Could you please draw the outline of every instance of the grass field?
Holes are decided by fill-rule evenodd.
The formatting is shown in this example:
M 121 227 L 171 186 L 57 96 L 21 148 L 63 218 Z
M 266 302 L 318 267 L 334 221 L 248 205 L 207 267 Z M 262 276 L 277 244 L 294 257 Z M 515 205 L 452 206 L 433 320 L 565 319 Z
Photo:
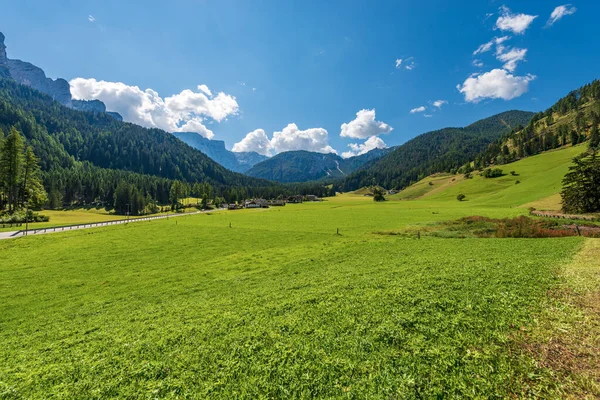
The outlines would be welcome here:
M 456 201 L 456 196 L 461 193 L 466 195 L 466 201 L 470 206 L 475 205 L 510 207 L 527 205 L 535 207 L 537 205 L 542 209 L 551 209 L 560 208 L 560 202 L 556 196 L 560 191 L 562 178 L 566 173 L 573 157 L 584 151 L 586 144 L 573 147 L 551 151 L 506 165 L 498 166 L 504 171 L 505 175 L 498 178 L 487 179 L 473 173 L 473 179 L 465 179 L 462 175 L 452 176 L 429 177 L 395 195 L 389 197 L 390 200 L 406 200 L 421 199 L 431 201 Z M 511 171 L 515 172 L 516 176 L 510 175 Z
M 259 210 L 226 211 L 164 220 L 0 241 L 0 398 L 434 398 L 562 397 L 593 386 L 594 368 L 575 374 L 539 360 L 539 351 L 558 328 L 577 329 L 572 312 L 552 313 L 551 309 L 578 310 L 547 294 L 557 289 L 577 289 L 598 271 L 588 267 L 583 278 L 564 279 L 565 271 L 574 274 L 600 255 L 595 241 L 578 238 L 540 239 L 449 239 L 427 236 L 417 239 L 375 233 L 425 226 L 466 216 L 512 217 L 528 212 L 520 205 L 549 197 L 560 173 L 548 173 L 548 180 L 539 183 L 531 157 L 515 167 L 526 190 L 513 190 L 514 183 L 499 181 L 502 195 L 477 189 L 474 184 L 489 185 L 478 178 L 456 184 L 413 201 L 373 202 L 372 198 L 349 193 L 326 201 Z M 471 201 L 457 202 L 454 193 L 460 184 Z M 541 190 L 537 198 L 531 192 L 535 186 Z M 598 286 L 587 286 L 592 295 Z
M 28 229 L 40 229 L 48 227 L 63 226 L 90 223 L 102 222 L 127 219 L 125 215 L 118 215 L 109 212 L 102 208 L 79 208 L 71 210 L 43 210 L 38 213 L 51 217 L 48 222 L 30 223 Z M 13 231 L 25 229 L 25 224 L 18 226 L 11 226 L 7 225 L 3 227 L 0 223 L 0 232 L 7 231 Z M 156 213 L 149 216 L 156 216 L 165 215 L 168 213 Z M 192 212 L 197 211 L 197 209 L 186 209 L 186 212 Z M 133 219 L 140 217 L 134 216 L 129 217 Z

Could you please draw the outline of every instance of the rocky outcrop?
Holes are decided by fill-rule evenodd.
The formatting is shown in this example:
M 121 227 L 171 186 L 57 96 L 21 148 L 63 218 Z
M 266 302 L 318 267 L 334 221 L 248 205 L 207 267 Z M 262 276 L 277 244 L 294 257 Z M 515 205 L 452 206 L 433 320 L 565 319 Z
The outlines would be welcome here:
M 79 111 L 94 112 L 98 113 L 102 112 L 102 113 L 106 112 L 106 106 L 102 101 L 98 100 L 72 100 L 72 108 Z
M 0 78 L 9 78 L 10 74 L 8 68 L 8 59 L 6 53 L 6 47 L 4 43 L 5 38 L 3 34 L 0 31 Z
M 66 106 L 71 107 L 71 99 L 70 86 L 68 82 L 61 78 L 54 80 L 47 78 L 44 71 L 40 68 L 30 63 L 19 60 L 14 60 L 8 59 L 8 67 L 11 77 L 20 84 L 26 85 L 49 95 L 55 100 Z
M 29 86 L 43 93 L 50 95 L 53 99 L 66 106 L 80 111 L 97 112 L 103 112 L 120 121 L 124 121 L 122 117 L 118 112 L 107 112 L 105 104 L 99 100 L 73 100 L 71 95 L 69 82 L 61 78 L 53 79 L 46 77 L 45 72 L 40 68 L 30 63 L 19 60 L 14 60 L 8 59 L 4 42 L 5 37 L 0 31 L 0 78 L 11 78 L 20 84 Z
M 123 121 L 123 117 L 117 112 L 113 112 L 109 111 L 105 113 L 110 116 L 119 121 Z
M 102 101 L 98 100 L 72 100 L 72 108 L 79 111 L 99 113 L 105 113 L 110 116 L 119 121 L 123 121 L 122 117 L 119 113 L 115 112 L 110 112 L 106 111 L 106 106 Z

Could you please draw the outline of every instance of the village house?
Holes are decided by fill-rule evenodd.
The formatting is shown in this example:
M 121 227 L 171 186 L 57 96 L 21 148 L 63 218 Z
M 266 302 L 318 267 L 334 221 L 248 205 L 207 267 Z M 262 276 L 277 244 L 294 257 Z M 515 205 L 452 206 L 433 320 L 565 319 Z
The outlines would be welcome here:
M 302 203 L 303 201 L 303 196 L 299 195 L 294 195 L 296 196 L 291 196 L 287 198 L 287 203 Z
M 244 203 L 244 207 L 247 208 L 268 208 L 269 204 L 267 200 L 261 199 L 254 199 L 252 200 L 248 200 Z
M 306 197 L 307 201 L 314 202 L 319 201 L 319 198 L 315 195 L 307 195 Z
M 285 206 L 286 204 L 287 203 L 283 200 L 277 199 L 278 200 L 273 200 L 268 203 L 272 206 Z

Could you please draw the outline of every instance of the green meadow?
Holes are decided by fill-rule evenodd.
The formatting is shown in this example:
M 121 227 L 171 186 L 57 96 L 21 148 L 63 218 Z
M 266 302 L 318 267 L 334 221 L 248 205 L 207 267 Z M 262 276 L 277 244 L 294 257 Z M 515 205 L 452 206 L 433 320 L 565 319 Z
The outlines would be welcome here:
M 533 173 L 536 160 L 551 163 L 570 158 L 578 148 L 535 156 L 506 167 L 520 175 L 499 178 L 500 192 L 478 177 L 410 201 L 401 200 L 376 203 L 361 195 L 344 194 L 320 203 L 293 204 L 262 210 L 224 211 L 178 218 L 0 241 L 0 398 L 356 398 L 446 398 L 563 397 L 563 380 L 522 346 L 522 333 L 536 329 L 539 317 L 545 313 L 549 291 L 561 284 L 561 271 L 587 242 L 580 238 L 528 239 L 453 239 L 387 235 L 382 232 L 423 227 L 467 216 L 511 217 L 528 213 L 521 205 L 553 195 L 568 162 L 543 175 Z M 456 192 L 466 193 L 468 201 L 457 202 Z

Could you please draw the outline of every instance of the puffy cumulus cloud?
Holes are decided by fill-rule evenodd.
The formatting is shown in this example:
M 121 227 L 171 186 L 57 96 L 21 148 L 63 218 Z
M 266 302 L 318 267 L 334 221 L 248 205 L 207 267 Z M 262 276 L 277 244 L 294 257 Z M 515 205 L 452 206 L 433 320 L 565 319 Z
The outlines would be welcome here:
M 439 109 L 441 109 L 442 106 L 448 103 L 446 100 L 437 100 L 432 102 L 433 106 Z
M 415 108 L 414 108 L 410 110 L 411 115 L 412 114 L 424 112 L 426 109 L 426 107 L 424 106 L 420 106 Z
M 496 29 L 499 29 L 503 31 L 510 31 L 516 34 L 523 34 L 531 24 L 538 16 L 537 15 L 517 14 L 513 14 L 510 9 L 503 5 L 500 9 L 500 15 L 496 22 Z
M 463 84 L 456 87 L 464 95 L 466 102 L 477 102 L 485 98 L 510 100 L 520 96 L 528 91 L 529 82 L 535 79 L 535 76 L 529 74 L 525 76 L 515 76 L 503 69 L 494 69 L 483 74 L 474 74 L 467 78 Z
M 151 89 L 142 90 L 136 86 L 130 86 L 120 82 L 98 81 L 94 79 L 76 78 L 70 81 L 71 93 L 75 99 L 91 100 L 96 99 L 103 101 L 106 105 L 108 110 L 119 112 L 123 117 L 125 121 L 148 127 L 156 127 L 168 131 L 194 131 L 209 139 L 214 136 L 213 132 L 204 125 L 205 119 L 211 119 L 218 122 L 224 121 L 227 117 L 238 113 L 239 107 L 234 97 L 221 92 L 214 96 L 206 85 L 198 85 L 198 93 L 188 89 L 163 99 L 157 92 Z
M 549 19 L 547 22 L 547 26 L 550 26 L 565 16 L 574 14 L 575 13 L 577 9 L 573 6 L 569 4 L 565 5 L 562 5 L 555 8 L 551 14 Z
M 303 150 L 324 153 L 338 153 L 328 143 L 329 139 L 327 130 L 320 128 L 311 128 L 301 131 L 295 123 L 290 123 L 281 131 L 274 132 L 272 139 L 269 139 L 264 130 L 258 129 L 249 133 L 239 142 L 234 144 L 232 151 L 237 152 L 247 152 L 254 151 L 264 155 L 273 155 L 282 152 L 288 151 Z
M 271 144 L 269 139 L 267 135 L 263 129 L 257 129 L 247 134 L 240 142 L 235 143 L 232 149 L 233 152 L 256 152 L 265 156 L 269 156 L 271 152 Z
M 350 147 L 350 151 L 344 152 L 340 155 L 344 158 L 348 158 L 368 153 L 370 151 L 376 149 L 382 149 L 387 147 L 384 141 L 380 138 L 376 136 L 370 136 L 365 142 L 361 144 L 353 143 L 348 144 L 348 147 Z
M 282 131 L 274 132 L 271 142 L 271 146 L 274 152 L 278 153 L 286 151 L 301 150 L 311 151 L 323 153 L 338 153 L 328 143 L 328 131 L 322 128 L 310 128 L 306 130 L 300 130 L 295 123 L 289 123 Z
M 364 139 L 382 134 L 386 134 L 391 132 L 393 128 L 384 122 L 375 120 L 375 109 L 368 110 L 364 109 L 357 112 L 355 119 L 347 123 L 343 123 L 341 126 L 341 132 L 339 136 L 360 139 Z
M 497 59 L 505 63 L 503 66 L 503 68 L 511 72 L 515 70 L 518 62 L 524 60 L 528 49 L 511 48 L 513 49 L 505 50 L 503 47 L 501 51 L 496 55 Z

